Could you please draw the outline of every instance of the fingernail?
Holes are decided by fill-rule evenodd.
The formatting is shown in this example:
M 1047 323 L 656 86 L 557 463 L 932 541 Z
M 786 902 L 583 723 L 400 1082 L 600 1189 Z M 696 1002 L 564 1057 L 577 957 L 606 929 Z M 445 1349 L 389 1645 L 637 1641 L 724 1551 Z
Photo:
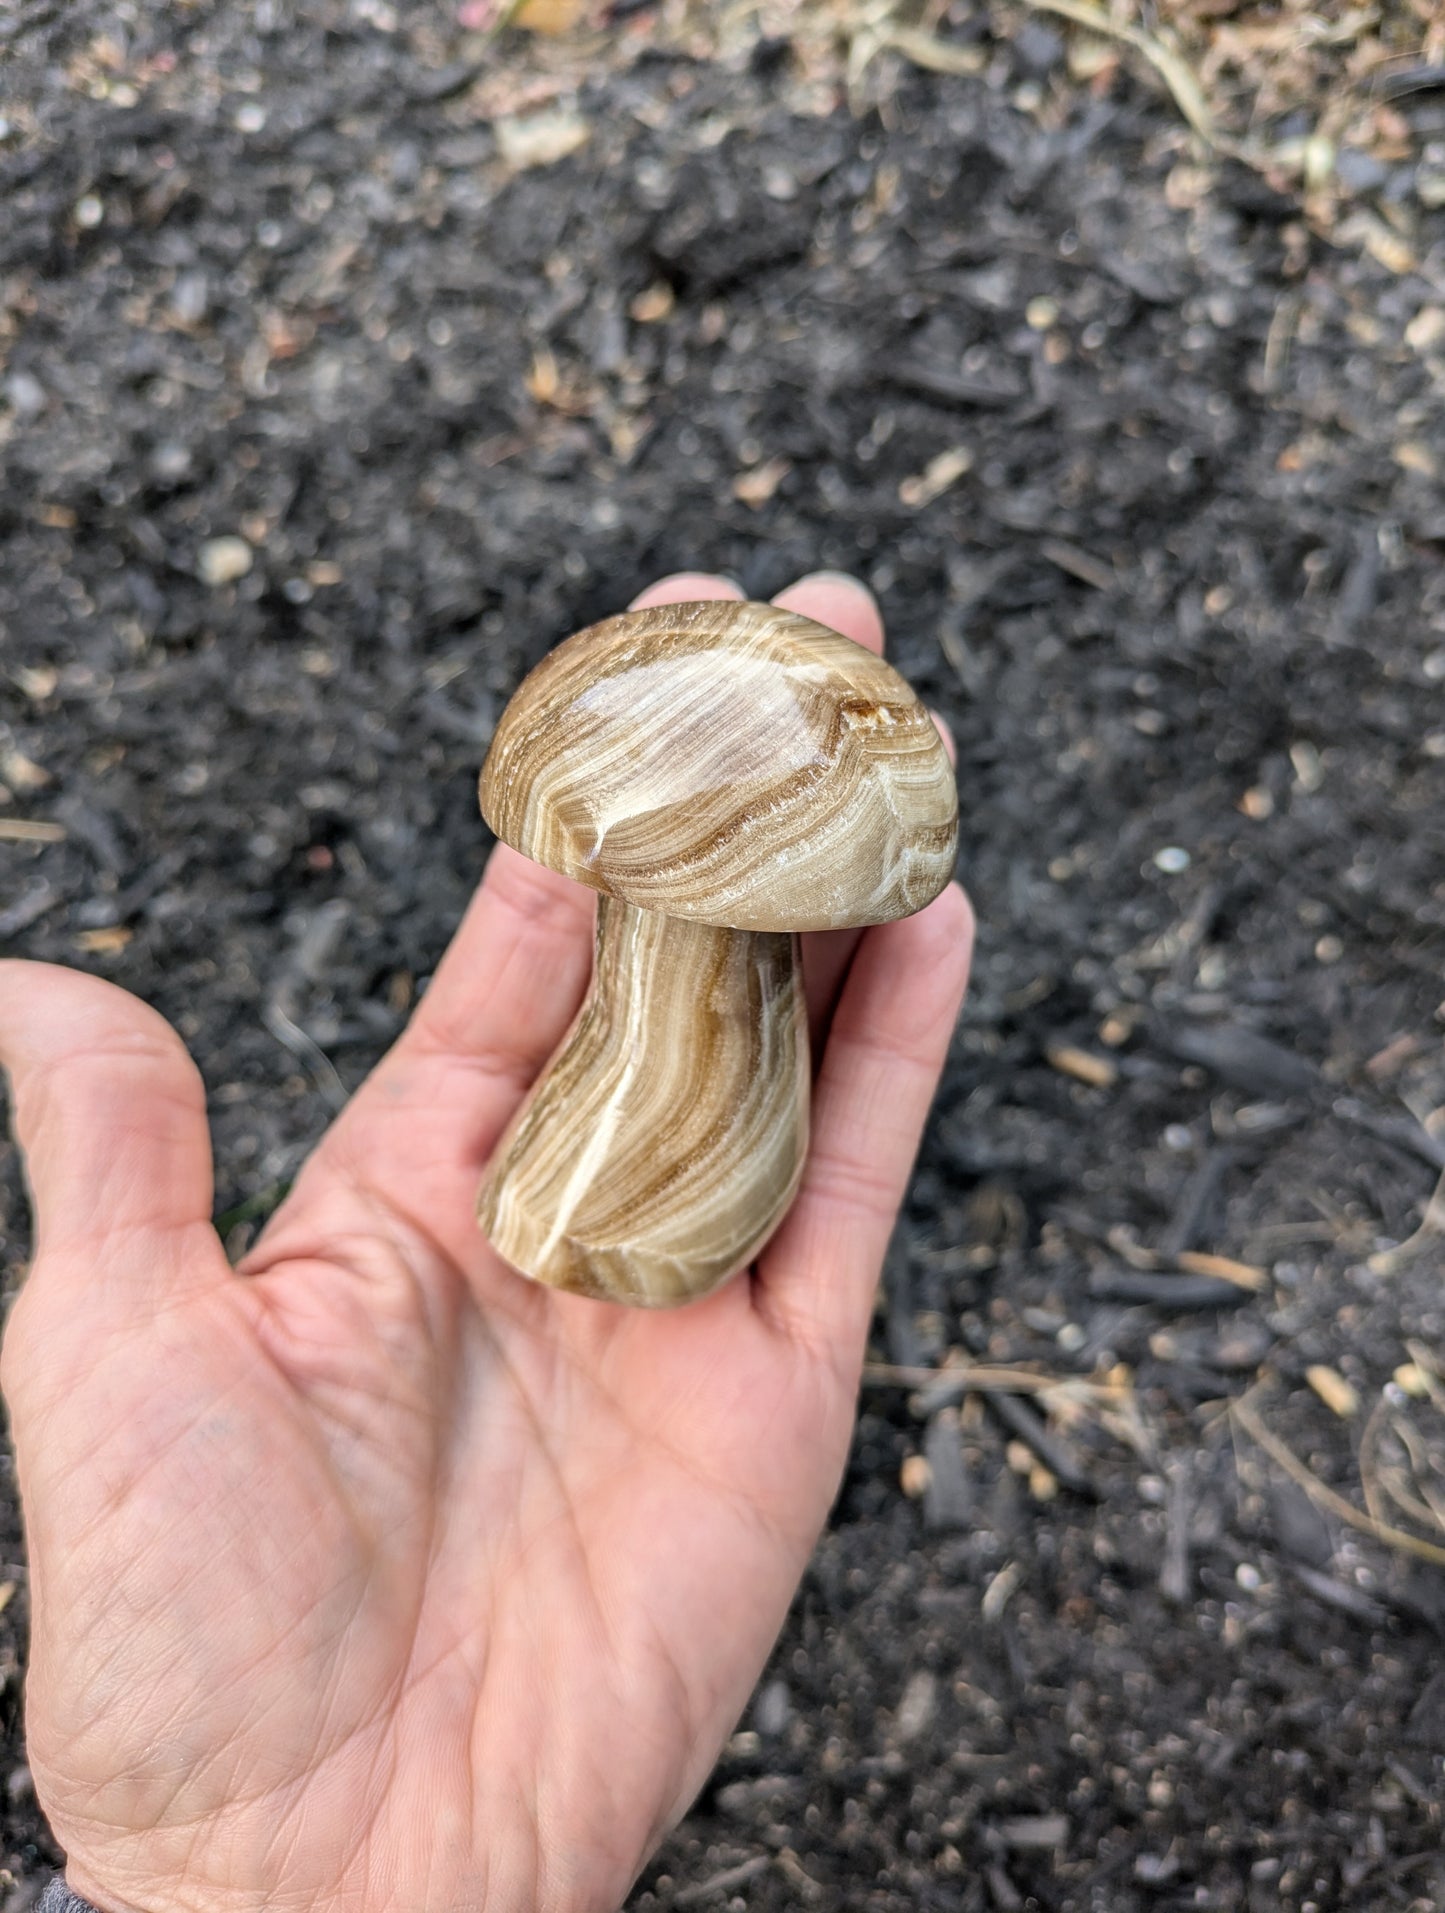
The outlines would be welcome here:
M 875 597 L 869 586 L 853 574 L 831 569 L 823 569 L 808 573 L 796 581 L 796 586 L 819 583 L 847 587 L 872 602 Z
M 633 607 L 659 590 L 667 589 L 684 580 L 712 583 L 725 586 L 742 598 L 747 596 L 742 584 L 729 574 L 690 568 L 681 568 L 659 578 L 635 596 L 631 602 Z

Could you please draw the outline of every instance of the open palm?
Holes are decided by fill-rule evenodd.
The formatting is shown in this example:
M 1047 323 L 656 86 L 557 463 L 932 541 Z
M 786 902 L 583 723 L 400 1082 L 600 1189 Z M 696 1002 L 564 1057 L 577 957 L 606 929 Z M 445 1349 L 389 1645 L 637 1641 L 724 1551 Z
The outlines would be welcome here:
M 816 1085 L 814 1143 L 798 1202 L 754 1271 L 697 1306 L 659 1317 L 559 1295 L 521 1280 L 491 1253 L 472 1219 L 476 1183 L 494 1142 L 581 1000 L 591 962 L 591 895 L 500 850 L 409 1028 L 331 1129 L 241 1269 L 230 1269 L 210 1222 L 211 1168 L 200 1080 L 169 1027 L 133 999 L 99 981 L 39 965 L 0 964 L 0 1055 L 10 1071 L 39 1224 L 36 1263 L 7 1330 L 4 1359 L 30 1541 L 34 1613 L 28 1708 L 30 1763 L 76 1890 L 110 1913 L 224 1913 L 265 1908 L 442 1913 L 613 1908 L 704 1777 L 756 1678 L 838 1484 L 876 1274 L 964 987 L 972 922 L 956 887 L 918 917 L 807 952 L 815 1014 L 833 1013 Z M 821 579 L 795 587 L 783 601 L 868 643 L 882 640 L 867 596 Z M 648 601 L 726 592 L 694 578 L 657 588 Z

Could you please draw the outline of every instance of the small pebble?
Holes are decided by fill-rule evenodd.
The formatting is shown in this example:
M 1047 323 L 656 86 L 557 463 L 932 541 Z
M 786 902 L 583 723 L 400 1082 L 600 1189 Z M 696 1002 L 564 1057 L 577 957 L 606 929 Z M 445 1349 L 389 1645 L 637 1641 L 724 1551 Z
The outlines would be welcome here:
M 1345 146 L 1339 149 L 1335 157 L 1334 171 L 1342 186 L 1350 193 L 1377 192 L 1385 183 L 1389 175 L 1387 166 L 1371 155 L 1356 148 Z
M 1239 1563 L 1235 1573 L 1235 1579 L 1238 1586 L 1248 1592 L 1258 1591 L 1262 1584 L 1262 1576 L 1258 1568 L 1249 1563 Z
M 900 1472 L 900 1485 L 904 1494 L 911 1499 L 921 1498 L 926 1492 L 932 1481 L 932 1470 L 926 1458 L 920 1454 L 913 1454 L 906 1457 L 902 1464 Z
M 46 392 L 38 379 L 28 372 L 16 371 L 10 375 L 5 384 L 5 397 L 12 411 L 19 417 L 25 418 L 34 417 L 44 410 L 47 400 Z
M 909 1678 L 894 1718 L 894 1731 L 898 1740 L 906 1743 L 919 1737 L 931 1725 L 937 1709 L 938 1695 L 937 1677 L 929 1670 L 919 1669 Z
M 73 216 L 78 227 L 87 230 L 95 229 L 103 222 L 105 212 L 103 201 L 95 194 L 86 194 L 75 204 Z
M 192 462 L 190 450 L 184 445 L 175 441 L 164 441 L 155 447 L 150 460 L 152 472 L 159 478 L 167 482 L 174 482 L 182 478 L 189 472 Z
M 779 1678 L 766 1683 L 757 1695 L 753 1712 L 753 1724 L 756 1732 L 765 1737 L 776 1737 L 784 1732 L 793 1718 L 793 1710 L 788 1683 Z
M 1158 869 L 1167 874 L 1178 874 L 1188 869 L 1191 862 L 1190 852 L 1180 846 L 1166 846 L 1154 853 L 1153 862 Z
M 172 291 L 170 303 L 173 314 L 182 325 L 195 326 L 204 318 L 209 304 L 209 285 L 205 271 L 193 270 L 180 274 Z
M 206 541 L 199 550 L 197 561 L 198 576 L 207 584 L 216 587 L 232 583 L 243 577 L 251 570 L 254 560 L 253 548 L 242 538 L 235 536 L 223 536 Z
M 1360 1407 L 1359 1393 L 1352 1384 L 1336 1370 L 1324 1364 L 1315 1364 L 1306 1369 L 1305 1378 L 1311 1388 L 1332 1412 L 1342 1419 L 1348 1419 L 1358 1414 Z

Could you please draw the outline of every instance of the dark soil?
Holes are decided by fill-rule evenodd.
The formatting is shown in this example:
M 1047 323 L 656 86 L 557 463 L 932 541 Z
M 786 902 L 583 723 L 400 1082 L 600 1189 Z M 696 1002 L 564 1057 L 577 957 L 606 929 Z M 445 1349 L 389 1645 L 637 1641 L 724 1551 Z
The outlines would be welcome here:
M 1416 1227 L 1445 1155 L 1421 1119 L 1445 1101 L 1445 313 L 1445 221 L 1398 194 L 1367 245 L 1334 247 L 1251 172 L 1199 163 L 1166 100 L 1124 76 L 1100 98 L 1062 84 L 1061 42 L 1036 24 L 971 80 L 898 72 L 880 111 L 822 99 L 779 40 L 716 62 L 643 50 L 647 20 L 631 18 L 574 93 L 516 79 L 513 104 L 579 116 L 580 151 L 518 172 L 493 50 L 479 69 L 440 9 L 265 1 L 161 11 L 24 3 L 0 27 L 0 816 L 58 823 L 57 842 L 0 842 L 2 947 L 96 969 L 155 1003 L 186 1035 L 211 1087 L 222 1212 L 283 1181 L 388 1041 L 448 938 L 485 856 L 474 779 L 499 704 L 548 645 L 678 566 L 727 569 L 756 597 L 822 565 L 861 572 L 886 605 L 895 658 L 958 733 L 967 878 L 982 922 L 977 979 L 896 1243 L 847 1482 L 749 1718 L 630 1905 L 897 1911 L 1445 1907 L 1445 1574 L 1326 1513 L 1226 1411 L 1240 1395 L 1321 1482 L 1426 1537 L 1378 1486 L 1387 1463 L 1444 1506 L 1443 1417 L 1390 1378 L 1445 1354 L 1440 1238 L 1384 1274 L 1369 1258 Z M 17 1512 L 3 1503 L 4 1852 L 19 1909 L 54 1856 L 28 1790 L 18 1712 L 27 1597 Z M 1068 1422 L 901 1386 L 883 1365 L 930 1368 L 959 1354 L 1116 1381 L 1117 1409 Z M 13 1286 L 28 1248 L 14 1151 L 7 1154 L 1 1258 Z M 1191 1249 L 1261 1267 L 1257 1294 L 1179 1270 Z M 255 564 L 237 583 L 204 583 L 207 540 L 244 536 Z M 1319 1364 L 1354 1385 L 1360 1412 L 1335 1414 L 1305 1378 Z M 1442 137 L 1438 94 L 1400 101 L 1424 142 Z M 930 500 L 931 461 L 958 450 L 969 467 Z

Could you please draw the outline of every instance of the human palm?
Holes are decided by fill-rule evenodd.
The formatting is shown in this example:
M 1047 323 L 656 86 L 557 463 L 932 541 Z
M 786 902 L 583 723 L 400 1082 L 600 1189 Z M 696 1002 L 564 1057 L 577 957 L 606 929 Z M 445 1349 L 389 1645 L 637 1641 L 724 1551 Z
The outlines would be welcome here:
M 971 920 L 956 888 L 916 918 L 805 952 L 816 1023 L 832 1022 L 815 1089 L 815 1139 L 798 1202 L 753 1271 L 693 1308 L 655 1316 L 558 1294 L 521 1280 L 492 1254 L 473 1221 L 475 1186 L 495 1139 L 576 1009 L 591 963 L 590 895 L 501 848 L 410 1027 L 323 1140 L 254 1250 L 232 1271 L 210 1224 L 211 1172 L 201 1083 L 161 1019 L 106 984 L 40 965 L 0 964 L 0 1055 L 10 1070 L 39 1222 L 36 1263 L 7 1330 L 4 1358 L 32 1556 L 33 1627 L 28 1700 L 30 1764 L 77 1890 L 109 1913 L 401 1908 L 406 1913 L 606 1913 L 699 1786 L 755 1680 L 826 1512 L 844 1458 L 873 1284 L 966 977 Z M 785 601 L 868 642 L 882 642 L 866 596 L 816 580 Z M 649 597 L 721 595 L 727 588 L 693 578 Z

